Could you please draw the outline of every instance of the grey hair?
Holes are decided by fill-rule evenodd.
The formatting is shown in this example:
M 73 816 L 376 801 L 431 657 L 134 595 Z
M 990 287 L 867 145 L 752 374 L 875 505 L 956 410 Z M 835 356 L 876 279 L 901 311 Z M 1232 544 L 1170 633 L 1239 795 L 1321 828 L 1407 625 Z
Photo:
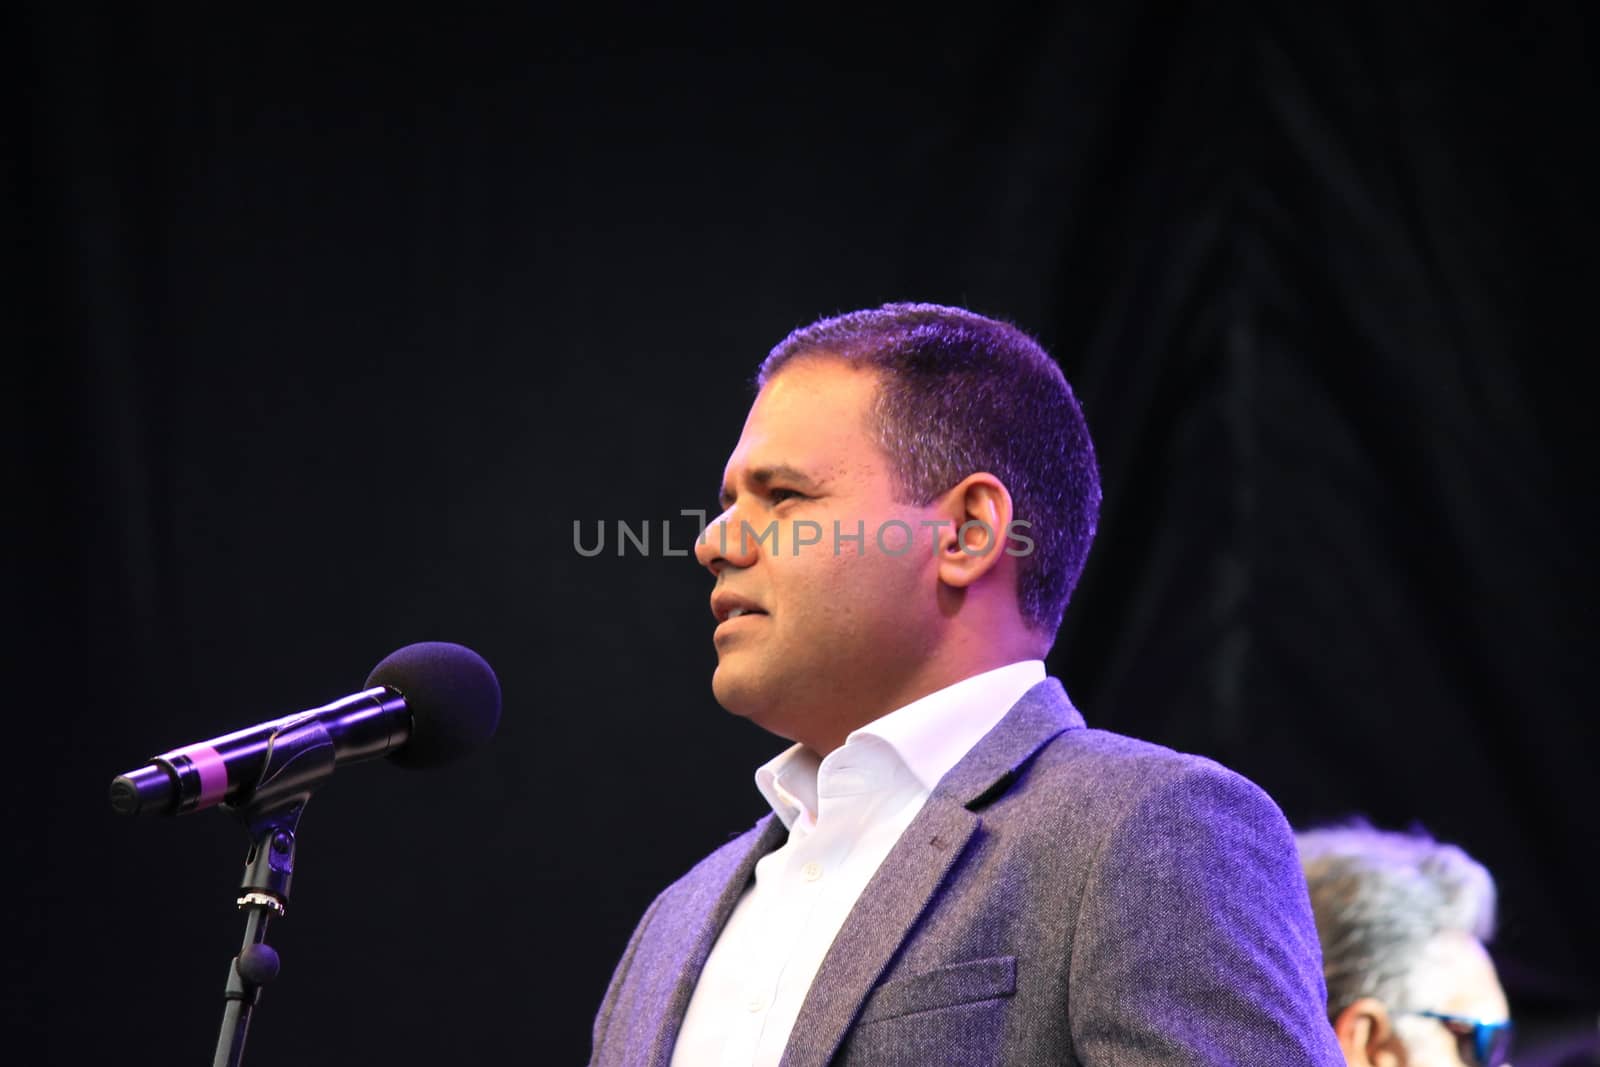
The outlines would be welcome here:
M 1410 1010 L 1411 978 L 1424 947 L 1442 932 L 1463 932 L 1485 943 L 1493 937 L 1497 889 L 1488 871 L 1458 847 L 1437 842 L 1425 833 L 1383 832 L 1361 821 L 1347 825 L 1303 832 L 1296 837 L 1323 953 L 1330 1019 L 1363 996 L 1374 996 L 1394 1010 Z

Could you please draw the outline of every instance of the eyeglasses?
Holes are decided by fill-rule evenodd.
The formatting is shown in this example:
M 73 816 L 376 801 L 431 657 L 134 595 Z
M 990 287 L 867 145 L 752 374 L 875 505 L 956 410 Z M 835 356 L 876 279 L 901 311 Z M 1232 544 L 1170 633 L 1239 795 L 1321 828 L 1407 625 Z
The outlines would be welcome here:
M 1432 1011 L 1415 1011 L 1404 1014 L 1437 1020 L 1457 1037 L 1463 1061 L 1476 1067 L 1504 1067 L 1511 1048 L 1512 1025 L 1509 1019 L 1490 1021 Z

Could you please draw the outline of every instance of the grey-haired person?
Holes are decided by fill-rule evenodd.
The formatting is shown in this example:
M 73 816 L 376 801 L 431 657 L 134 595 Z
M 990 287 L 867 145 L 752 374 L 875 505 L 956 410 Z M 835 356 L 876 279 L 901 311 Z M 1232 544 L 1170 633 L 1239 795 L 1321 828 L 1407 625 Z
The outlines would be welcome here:
M 1322 947 L 1329 1017 L 1350 1067 L 1500 1067 L 1508 1061 L 1510 1030 L 1508 1002 L 1486 948 L 1495 927 L 1496 887 L 1487 869 L 1456 846 L 1440 843 L 1423 833 L 1386 832 L 1360 823 L 1303 832 L 1296 836 Z

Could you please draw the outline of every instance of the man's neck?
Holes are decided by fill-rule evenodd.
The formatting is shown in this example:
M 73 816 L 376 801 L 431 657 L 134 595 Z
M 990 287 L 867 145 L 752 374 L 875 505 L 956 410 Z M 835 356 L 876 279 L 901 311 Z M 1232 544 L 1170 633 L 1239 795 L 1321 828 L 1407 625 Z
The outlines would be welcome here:
M 919 673 L 862 705 L 849 709 L 833 708 L 834 715 L 819 714 L 806 718 L 806 725 L 817 727 L 791 739 L 804 745 L 821 759 L 844 744 L 849 735 L 858 729 L 918 700 L 970 678 L 1017 662 L 1044 658 L 1030 646 L 1006 652 L 991 649 L 986 656 L 965 658 L 959 666 L 944 662 L 941 669 Z

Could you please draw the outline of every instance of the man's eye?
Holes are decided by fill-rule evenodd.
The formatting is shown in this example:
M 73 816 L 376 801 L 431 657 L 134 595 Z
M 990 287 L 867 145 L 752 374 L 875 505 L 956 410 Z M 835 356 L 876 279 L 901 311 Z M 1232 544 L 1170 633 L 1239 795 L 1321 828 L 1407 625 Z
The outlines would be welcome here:
M 768 491 L 768 497 L 775 504 L 791 498 L 802 498 L 803 494 L 795 490 L 784 488 L 773 488 Z

